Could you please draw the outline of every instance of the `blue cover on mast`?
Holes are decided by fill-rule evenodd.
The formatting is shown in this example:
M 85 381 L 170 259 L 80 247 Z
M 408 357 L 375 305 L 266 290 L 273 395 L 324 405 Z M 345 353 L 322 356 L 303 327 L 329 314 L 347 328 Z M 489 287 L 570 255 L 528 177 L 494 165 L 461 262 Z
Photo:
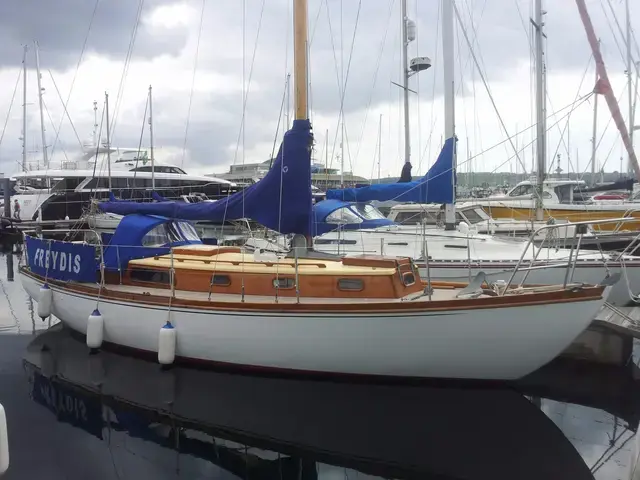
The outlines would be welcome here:
M 263 179 L 239 192 L 214 202 L 189 203 L 170 201 L 162 201 L 151 203 L 141 203 L 128 201 L 106 202 L 99 203 L 99 208 L 105 212 L 123 215 L 134 214 L 156 215 L 187 220 L 219 222 L 244 218 L 252 219 L 269 228 L 282 233 L 310 234 L 312 219 L 311 171 L 311 147 L 313 139 L 309 120 L 295 120 L 291 129 L 285 133 L 284 138 L 272 167 Z
M 351 202 L 388 201 L 423 203 L 453 203 L 455 198 L 455 191 L 454 187 L 456 183 L 455 174 L 453 167 L 454 137 L 446 140 L 437 160 L 424 177 L 415 181 L 384 184 L 377 184 L 359 188 L 337 189 L 331 189 L 326 191 L 326 198 Z

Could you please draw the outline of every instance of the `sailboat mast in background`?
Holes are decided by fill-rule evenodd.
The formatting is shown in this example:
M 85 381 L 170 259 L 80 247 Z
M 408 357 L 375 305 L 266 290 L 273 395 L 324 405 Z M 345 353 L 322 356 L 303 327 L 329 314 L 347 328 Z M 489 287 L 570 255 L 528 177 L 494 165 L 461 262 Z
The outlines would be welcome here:
M 402 0 L 401 5 L 403 47 L 402 51 L 403 73 L 403 79 L 404 119 L 404 157 L 405 165 L 410 163 L 411 150 L 410 137 L 410 122 L 409 99 L 409 90 L 408 85 L 410 73 L 408 62 L 408 44 L 415 39 L 415 23 L 407 17 L 407 9 L 406 0 Z
M 106 142 L 107 156 L 108 178 L 108 184 L 109 192 L 112 192 L 112 186 L 111 163 L 111 138 L 110 125 L 109 102 L 109 97 L 107 92 L 105 92 L 105 104 L 106 126 Z
M 596 162 L 597 138 L 597 126 L 598 104 L 598 92 L 594 96 L 593 118 L 592 131 L 592 140 L 591 163 L 591 186 L 595 186 L 596 182 L 596 169 L 597 171 Z M 597 88 L 598 80 L 598 73 L 596 67 L 595 76 L 594 88 Z M 598 47 L 600 44 L 600 40 L 598 40 Z
M 39 43 L 35 42 L 35 57 L 39 102 L 40 117 L 41 129 L 42 147 L 44 167 L 45 169 L 49 166 L 45 131 L 44 110 L 43 99 L 43 95 L 44 91 L 41 84 L 41 78 L 39 58 L 39 49 L 38 44 Z
M 443 52 L 444 92 L 444 119 L 445 123 L 444 128 L 445 140 L 455 136 L 455 116 L 454 63 L 453 12 L 453 0 L 443 0 L 442 9 L 442 30 Z M 445 205 L 445 230 L 454 230 L 456 222 L 455 209 L 455 184 L 453 186 L 454 192 L 452 202 Z M 452 167 L 455 172 L 457 161 L 457 147 L 454 139 L 452 151 Z M 452 175 L 452 182 L 456 182 L 455 181 L 455 175 Z
M 632 60 L 631 45 L 631 32 L 630 17 L 629 0 L 625 0 L 626 28 L 626 60 L 628 100 L 628 107 L 629 111 L 628 116 L 628 125 L 629 139 L 632 146 L 633 146 L 634 127 L 634 118 L 635 114 L 634 110 L 633 91 L 633 69 L 634 65 Z M 628 173 L 632 176 L 634 171 L 632 158 L 629 154 L 628 159 Z
M 27 57 L 28 47 L 27 45 L 24 46 L 23 63 L 23 94 L 22 117 L 22 171 L 25 172 L 27 171 L 27 146 L 26 142 L 27 136 Z
M 535 31 L 535 60 L 536 94 L 536 142 L 537 170 L 537 191 L 535 197 L 536 214 L 535 219 L 541 222 L 544 218 L 542 195 L 546 169 L 546 104 L 544 52 L 544 44 L 542 0 L 535 0 L 535 17 L 533 21 Z

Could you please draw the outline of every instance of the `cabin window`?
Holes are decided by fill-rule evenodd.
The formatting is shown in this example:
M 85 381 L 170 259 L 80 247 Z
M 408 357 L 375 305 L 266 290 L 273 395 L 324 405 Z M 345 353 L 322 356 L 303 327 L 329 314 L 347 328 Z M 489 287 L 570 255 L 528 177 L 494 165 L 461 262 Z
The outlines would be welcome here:
M 477 209 L 468 209 L 470 210 L 466 210 L 462 211 L 463 218 L 467 223 L 472 224 L 476 224 L 486 220 L 478 211 Z
M 158 225 L 145 234 L 142 240 L 142 245 L 146 247 L 157 247 L 166 245 L 185 240 L 180 232 L 172 222 L 166 222 Z
M 170 284 L 170 273 L 166 271 L 162 271 L 147 269 L 131 269 L 130 276 L 131 280 L 142 282 L 155 283 L 159 283 Z
M 184 221 L 179 221 L 175 223 L 177 223 L 182 234 L 185 239 L 191 241 L 200 241 L 200 238 L 197 233 L 193 225 L 188 222 Z
M 345 224 L 357 224 L 362 223 L 362 219 L 347 207 L 343 207 L 338 209 L 334 211 L 325 218 L 325 222 L 329 224 L 336 224 L 340 225 Z
M 402 274 L 402 281 L 405 287 L 406 286 L 410 286 L 414 284 L 415 284 L 415 275 L 411 272 L 406 272 Z
M 522 185 L 516 186 L 509 194 L 509 196 L 520 196 L 529 195 L 533 193 L 533 186 L 530 184 L 524 184 Z
M 364 283 L 362 279 L 338 279 L 338 289 L 344 291 L 362 291 L 364 288 Z
M 155 227 L 145 234 L 142 240 L 142 245 L 146 247 L 156 247 L 165 245 L 171 242 L 168 235 L 164 224 L 160 224 Z
M 211 285 L 214 286 L 229 286 L 231 282 L 230 277 L 226 275 L 213 274 L 211 280 Z
M 437 213 L 424 211 L 420 212 L 414 211 L 401 211 L 396 214 L 394 221 L 401 224 L 419 224 L 423 222 L 428 225 L 436 225 L 437 221 L 436 217 Z
M 295 286 L 295 282 L 293 278 L 285 277 L 279 277 L 281 278 L 277 278 L 273 279 L 273 284 L 274 288 L 283 289 L 290 289 L 294 287 Z
M 377 209 L 371 205 L 367 204 L 358 203 L 351 206 L 363 217 L 368 220 L 386 219 L 386 217 Z
M 354 240 L 343 239 L 329 238 L 319 238 L 314 240 L 314 244 L 321 245 L 334 245 L 332 244 L 341 245 L 356 245 L 358 241 Z

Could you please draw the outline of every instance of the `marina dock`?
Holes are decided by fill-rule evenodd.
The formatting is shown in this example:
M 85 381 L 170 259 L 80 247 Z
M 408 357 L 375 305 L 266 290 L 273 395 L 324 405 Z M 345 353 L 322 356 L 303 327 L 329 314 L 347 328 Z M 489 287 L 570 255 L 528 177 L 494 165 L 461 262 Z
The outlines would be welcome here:
M 579 360 L 583 360 L 603 364 L 608 364 L 621 366 L 627 364 L 632 354 L 634 339 L 640 339 L 640 306 L 616 307 L 606 304 L 588 327 L 565 351 L 562 356 Z

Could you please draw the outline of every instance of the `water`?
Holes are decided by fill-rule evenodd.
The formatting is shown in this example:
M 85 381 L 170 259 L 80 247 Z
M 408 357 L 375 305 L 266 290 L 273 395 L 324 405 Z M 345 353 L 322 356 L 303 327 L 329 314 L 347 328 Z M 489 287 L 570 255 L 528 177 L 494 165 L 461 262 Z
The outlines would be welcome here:
M 156 364 L 105 351 L 90 356 L 83 341 L 59 326 L 40 321 L 19 282 L 11 280 L 11 271 L 17 272 L 17 258 L 3 256 L 0 261 L 0 400 L 7 412 L 11 462 L 6 478 L 24 479 L 339 479 L 398 478 L 469 479 L 633 479 L 637 445 L 636 433 L 640 419 L 640 371 L 634 363 L 624 368 L 586 366 L 569 362 L 556 362 L 520 381 L 507 385 L 430 381 L 411 384 L 349 383 L 178 368 L 164 371 Z

